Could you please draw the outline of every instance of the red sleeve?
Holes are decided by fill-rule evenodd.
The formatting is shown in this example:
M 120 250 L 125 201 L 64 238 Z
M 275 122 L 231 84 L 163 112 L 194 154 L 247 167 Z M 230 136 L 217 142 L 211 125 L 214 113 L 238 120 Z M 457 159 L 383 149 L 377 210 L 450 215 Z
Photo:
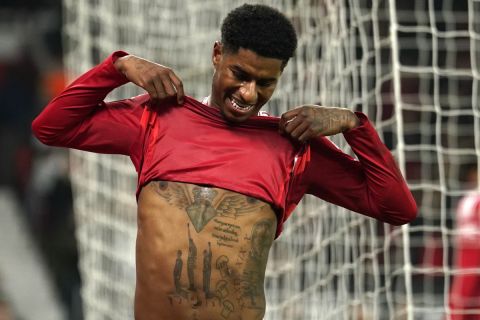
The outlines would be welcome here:
M 326 138 L 322 137 L 311 142 L 310 153 L 310 160 L 307 164 L 303 174 L 307 193 L 312 194 L 329 202 L 394 225 L 400 225 L 410 222 L 416 217 L 417 211 L 416 204 L 390 152 L 381 141 L 377 133 L 364 114 L 356 113 L 360 120 L 360 126 L 343 134 L 359 160 L 356 160 L 344 153 Z
M 72 83 L 59 95 L 51 101 L 32 123 L 32 131 L 38 139 L 45 144 L 53 146 L 66 147 L 100 153 L 132 155 L 132 147 L 139 136 L 141 129 L 140 121 L 143 111 L 142 104 L 146 102 L 148 96 L 144 95 L 135 98 L 107 103 L 103 101 L 108 93 L 114 89 L 128 82 L 126 78 L 114 68 L 113 63 L 117 57 L 127 54 L 120 51 L 112 54 L 103 62 L 81 76 Z

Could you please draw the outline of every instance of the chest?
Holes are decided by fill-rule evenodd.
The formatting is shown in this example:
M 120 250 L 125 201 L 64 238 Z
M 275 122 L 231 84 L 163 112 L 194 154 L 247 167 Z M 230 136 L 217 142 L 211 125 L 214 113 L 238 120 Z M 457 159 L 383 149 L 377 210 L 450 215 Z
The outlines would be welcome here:
M 147 137 L 144 166 L 142 172 L 146 180 L 158 179 L 210 185 L 231 190 L 273 202 L 279 202 L 284 196 L 284 192 L 293 168 L 295 156 L 298 150 L 289 140 L 279 134 L 276 127 L 269 124 L 256 123 L 251 125 L 231 125 L 178 108 L 172 111 L 157 115 L 150 133 Z

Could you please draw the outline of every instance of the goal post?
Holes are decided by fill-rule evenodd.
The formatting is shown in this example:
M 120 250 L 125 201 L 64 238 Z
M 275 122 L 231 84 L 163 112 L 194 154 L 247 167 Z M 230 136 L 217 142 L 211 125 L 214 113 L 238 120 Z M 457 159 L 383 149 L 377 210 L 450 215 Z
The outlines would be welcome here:
M 266 110 L 277 116 L 293 107 L 306 103 L 345 107 L 366 113 L 375 125 L 381 138 L 392 151 L 417 201 L 420 217 L 408 226 L 392 227 L 308 196 L 303 199 L 285 226 L 283 234 L 274 242 L 266 272 L 267 319 L 442 319 L 452 313 L 447 304 L 453 276 L 461 272 L 452 261 L 456 245 L 455 210 L 457 203 L 471 188 L 472 175 L 480 176 L 480 0 L 262 0 L 256 2 L 274 6 L 286 14 L 293 22 L 299 37 L 297 52 L 284 71 L 280 84 Z M 183 80 L 186 93 L 199 99 L 209 94 L 212 73 L 211 52 L 214 41 L 219 38 L 219 25 L 229 11 L 247 1 L 196 0 L 64 0 L 65 63 L 70 78 L 81 74 L 116 50 L 124 50 L 173 68 Z M 86 319 L 132 319 L 135 278 L 134 250 L 136 233 L 135 171 L 128 158 L 73 151 L 71 155 L 71 172 L 83 286 L 82 293 Z M 111 93 L 109 99 L 125 98 L 141 93 L 135 86 L 127 85 Z M 344 151 L 352 152 L 339 134 L 331 139 Z

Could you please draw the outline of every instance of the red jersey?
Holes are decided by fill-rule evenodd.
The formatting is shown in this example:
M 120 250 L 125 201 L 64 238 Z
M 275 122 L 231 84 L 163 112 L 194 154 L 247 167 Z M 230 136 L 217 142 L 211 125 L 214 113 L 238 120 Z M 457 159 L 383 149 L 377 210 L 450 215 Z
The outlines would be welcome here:
M 113 67 L 114 58 L 127 53 L 117 51 L 100 64 L 77 79 L 58 96 L 52 100 L 32 124 L 33 132 L 45 144 L 103 153 L 126 155 L 130 157 L 138 173 L 138 184 L 137 195 L 142 186 L 153 180 L 165 180 L 207 185 L 230 190 L 266 201 L 272 205 L 277 214 L 277 237 L 281 232 L 283 224 L 305 193 L 310 193 L 330 202 L 388 223 L 397 225 L 409 222 L 416 216 L 416 204 L 389 151 L 383 144 L 365 115 L 357 112 L 361 125 L 343 134 L 359 159 L 354 159 L 340 150 L 325 137 L 319 137 L 304 145 L 296 144 L 278 133 L 279 118 L 254 116 L 242 123 L 236 124 L 227 122 L 219 111 L 188 97 L 182 106 L 165 104 L 155 108 L 150 108 L 148 94 L 111 103 L 102 101 L 110 91 L 129 81 Z
M 460 201 L 457 211 L 456 219 L 457 225 L 457 234 L 455 244 L 455 256 L 454 267 L 459 273 L 454 275 L 450 295 L 450 307 L 453 314 L 451 319 L 458 320 L 480 319 L 480 194 L 469 194 Z M 472 314 L 466 314 L 469 310 Z

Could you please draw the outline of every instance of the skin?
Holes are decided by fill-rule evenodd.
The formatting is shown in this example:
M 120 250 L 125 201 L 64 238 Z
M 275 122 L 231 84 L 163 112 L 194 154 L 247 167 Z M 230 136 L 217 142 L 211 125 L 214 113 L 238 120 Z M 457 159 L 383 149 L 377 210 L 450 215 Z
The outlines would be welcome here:
M 140 192 L 138 203 L 138 229 L 136 249 L 137 282 L 135 298 L 135 316 L 136 320 L 163 319 L 262 319 L 265 312 L 264 279 L 268 254 L 274 238 L 277 223 L 275 214 L 269 204 L 241 194 L 222 189 L 177 182 L 151 181 Z M 241 122 L 256 114 L 271 97 L 274 92 L 286 62 L 278 59 L 261 56 L 250 50 L 241 48 L 236 52 L 228 52 L 221 43 L 215 42 L 211 60 L 214 68 L 210 106 L 219 110 L 228 122 Z M 279 133 L 302 142 L 320 135 L 331 135 L 346 131 L 359 125 L 357 117 L 349 109 L 309 105 L 303 105 L 284 113 L 279 123 Z M 160 104 L 166 100 L 173 99 L 181 106 L 185 96 L 181 79 L 168 67 L 131 55 L 116 59 L 115 67 L 132 82 L 146 90 L 154 103 Z M 245 107 L 238 110 L 235 104 Z
M 162 181 L 152 181 L 143 188 L 139 196 L 138 217 L 138 231 L 136 248 L 137 282 L 135 300 L 135 319 L 262 319 L 265 311 L 265 302 L 263 283 L 268 253 L 274 238 L 276 227 L 276 216 L 269 204 L 231 191 L 191 184 Z

